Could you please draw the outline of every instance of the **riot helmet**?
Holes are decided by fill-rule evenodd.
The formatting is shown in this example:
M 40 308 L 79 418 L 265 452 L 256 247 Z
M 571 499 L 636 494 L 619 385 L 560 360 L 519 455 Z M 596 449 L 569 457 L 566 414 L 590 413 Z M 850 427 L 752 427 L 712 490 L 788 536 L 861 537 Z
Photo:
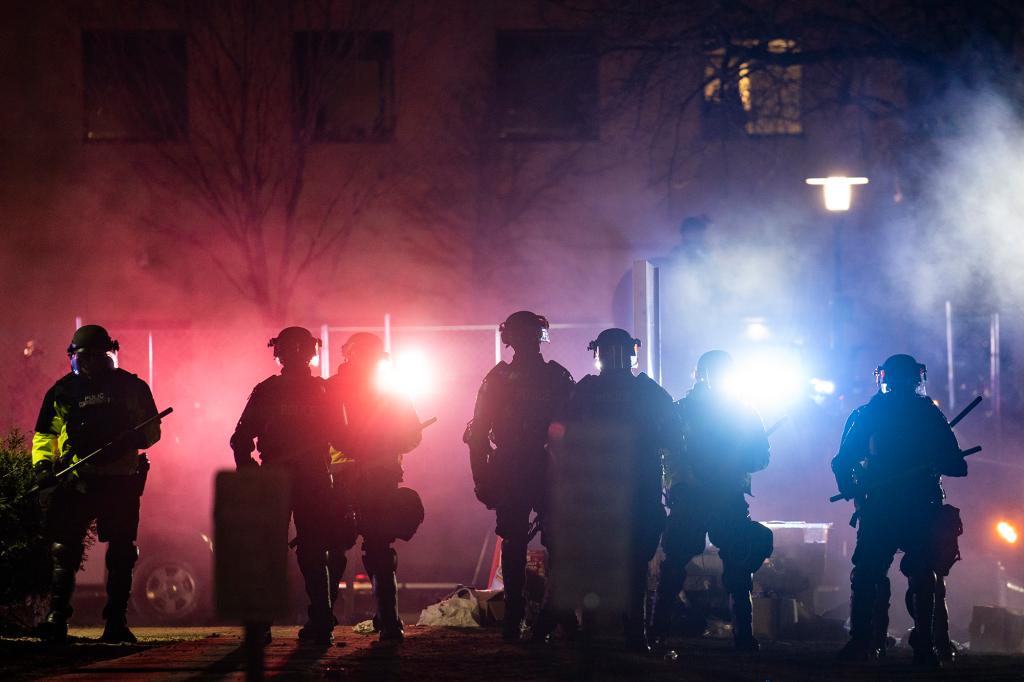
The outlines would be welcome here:
M 540 342 L 549 342 L 549 323 L 546 317 L 524 310 L 511 314 L 499 327 L 500 339 L 505 346 L 509 346 L 516 350 L 533 346 L 539 347 Z
M 347 363 L 355 366 L 376 367 L 381 360 L 388 358 L 383 341 L 377 335 L 367 332 L 357 332 L 348 338 L 341 348 L 342 355 Z
M 600 371 L 623 369 L 628 370 L 632 368 L 640 346 L 640 340 L 633 337 L 625 330 L 618 328 L 610 328 L 601 332 L 596 339 L 588 343 L 588 350 L 593 352 Z
M 98 325 L 84 325 L 76 330 L 67 351 L 73 373 L 91 376 L 116 368 L 116 354 L 119 349 L 118 341 L 112 339 L 106 329 Z
M 910 392 L 923 393 L 927 374 L 926 365 L 918 362 L 913 356 L 906 354 L 896 354 L 886 359 L 884 363 L 876 368 L 874 372 L 876 383 L 880 391 L 885 393 L 894 392 Z
M 695 380 L 713 392 L 720 392 L 728 389 L 734 380 L 735 374 L 735 364 L 733 358 L 728 352 L 721 350 L 712 350 L 702 354 L 698 360 L 695 370 Z
M 315 337 L 305 328 L 294 326 L 285 328 L 275 337 L 268 342 L 268 347 L 272 347 L 274 356 L 282 366 L 301 365 L 306 366 L 318 354 L 318 350 L 321 344 L 321 340 Z

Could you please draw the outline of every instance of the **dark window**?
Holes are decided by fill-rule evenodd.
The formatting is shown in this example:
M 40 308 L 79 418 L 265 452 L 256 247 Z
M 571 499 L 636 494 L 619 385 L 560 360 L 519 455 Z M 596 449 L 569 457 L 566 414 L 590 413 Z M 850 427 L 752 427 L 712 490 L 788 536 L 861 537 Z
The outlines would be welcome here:
M 295 128 L 298 135 L 309 135 L 312 140 L 320 142 L 378 142 L 390 140 L 396 126 L 392 37 L 388 32 L 325 32 L 297 32 L 294 37 L 293 58 L 295 97 Z
M 598 61 L 594 39 L 590 34 L 555 31 L 500 31 L 497 35 L 497 128 L 500 138 L 534 140 L 592 140 L 598 138 Z
M 757 136 L 770 135 L 797 135 L 802 133 L 801 110 L 801 89 L 802 69 L 801 65 L 784 65 L 766 64 L 747 57 L 748 51 L 760 47 L 759 41 L 749 40 L 734 43 L 729 50 L 721 47 L 708 51 L 705 64 L 704 81 L 704 113 L 713 120 L 704 122 L 713 126 L 715 117 L 729 126 L 740 117 L 746 134 Z M 793 40 L 776 39 L 766 42 L 767 52 L 777 54 L 796 52 L 799 48 Z
M 90 141 L 184 141 L 188 133 L 186 40 L 182 31 L 83 31 L 82 36 L 84 99 L 84 138 Z

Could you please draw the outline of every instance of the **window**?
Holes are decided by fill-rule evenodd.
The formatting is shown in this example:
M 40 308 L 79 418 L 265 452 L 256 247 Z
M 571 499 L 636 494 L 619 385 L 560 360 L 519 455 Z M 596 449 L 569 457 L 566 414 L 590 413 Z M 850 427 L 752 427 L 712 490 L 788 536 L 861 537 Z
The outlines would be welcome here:
M 593 38 L 590 34 L 554 31 L 500 31 L 497 35 L 497 132 L 501 138 L 527 140 L 592 140 L 598 138 L 598 59 Z
M 392 35 L 387 32 L 330 32 L 299 32 L 294 35 L 293 56 L 295 99 L 295 126 L 297 134 L 310 134 L 312 140 L 319 142 L 383 142 L 391 139 L 395 128 L 395 108 Z
M 84 101 L 84 138 L 89 141 L 184 141 L 188 133 L 186 43 L 184 33 L 179 31 L 84 31 L 82 35 Z
M 704 77 L 704 91 L 705 113 L 713 115 L 723 113 L 730 118 L 737 104 L 742 112 L 744 131 L 750 135 L 797 135 L 802 133 L 800 97 L 801 65 L 781 65 L 760 63 L 746 56 L 750 49 L 758 47 L 758 41 L 743 41 L 733 50 L 718 48 L 707 53 Z M 796 52 L 798 48 L 793 40 L 775 39 L 766 43 L 768 53 L 781 54 Z

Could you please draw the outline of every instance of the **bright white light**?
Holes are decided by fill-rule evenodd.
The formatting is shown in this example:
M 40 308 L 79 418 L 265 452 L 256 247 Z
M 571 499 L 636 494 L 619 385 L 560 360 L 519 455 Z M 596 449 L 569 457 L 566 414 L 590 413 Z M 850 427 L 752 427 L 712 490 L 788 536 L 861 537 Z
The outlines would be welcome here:
M 403 394 L 409 397 L 415 397 L 426 393 L 431 385 L 431 373 L 426 357 L 421 351 L 411 350 L 399 354 L 393 359 L 386 359 L 381 361 L 378 366 L 378 386 L 381 390 Z
M 835 391 L 835 384 L 833 381 L 817 378 L 813 378 L 809 381 L 815 393 L 826 395 L 832 395 Z
M 996 530 L 997 532 L 1003 540 L 1010 544 L 1015 544 L 1018 539 L 1018 534 L 1013 525 L 1005 521 L 999 521 L 996 526 Z
M 850 209 L 852 194 L 851 186 L 867 184 L 869 178 L 861 177 L 830 176 L 826 178 L 806 178 L 806 183 L 810 185 L 819 185 L 823 187 L 823 193 L 826 210 L 834 212 L 842 212 Z
M 746 358 L 738 358 L 735 373 L 725 379 L 726 390 L 755 405 L 775 408 L 789 403 L 797 399 L 804 391 L 807 384 L 806 376 L 795 353 L 782 349 L 764 349 L 766 350 Z
M 311 367 L 319 367 L 320 365 L 320 355 L 316 353 L 311 359 L 310 363 L 309 363 Z
M 747 323 L 745 333 L 747 338 L 754 341 L 762 341 L 766 339 L 770 336 L 770 330 L 761 320 L 752 320 Z

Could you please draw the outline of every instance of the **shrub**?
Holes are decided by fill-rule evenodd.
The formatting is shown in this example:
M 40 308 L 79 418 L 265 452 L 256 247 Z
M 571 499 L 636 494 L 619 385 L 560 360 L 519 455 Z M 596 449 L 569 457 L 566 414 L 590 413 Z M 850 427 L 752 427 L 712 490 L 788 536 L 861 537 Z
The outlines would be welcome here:
M 45 599 L 49 589 L 51 565 L 47 544 L 42 535 L 42 520 L 37 496 L 27 494 L 34 483 L 30 453 L 25 435 L 14 428 L 0 442 L 0 575 L 5 576 L 0 582 L 0 628 L 5 630 L 30 628 L 45 609 Z

